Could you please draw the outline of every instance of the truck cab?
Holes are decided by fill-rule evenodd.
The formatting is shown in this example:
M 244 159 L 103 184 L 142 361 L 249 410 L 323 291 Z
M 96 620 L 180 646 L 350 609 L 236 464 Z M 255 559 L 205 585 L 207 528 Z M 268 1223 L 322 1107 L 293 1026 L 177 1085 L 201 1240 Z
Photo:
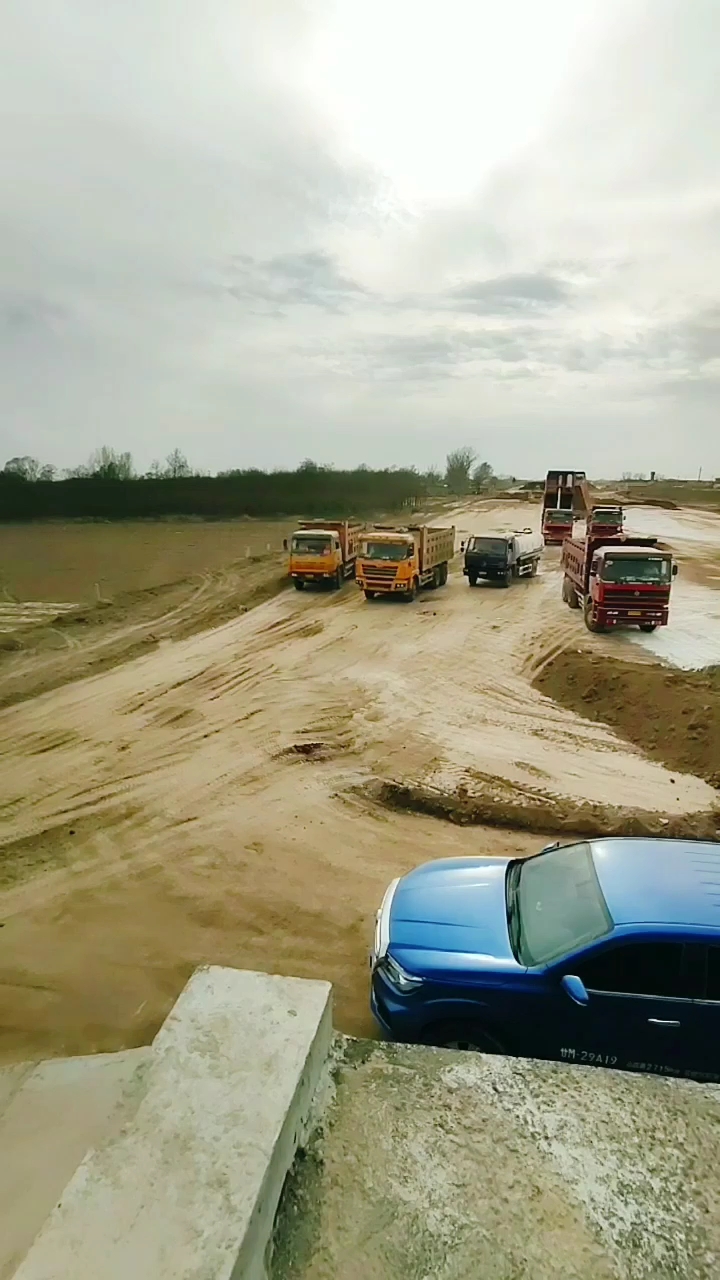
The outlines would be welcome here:
M 302 590 L 308 582 L 320 583 L 330 587 L 339 587 L 344 579 L 342 549 L 339 534 L 334 530 L 313 528 L 308 530 L 298 529 L 292 535 L 290 542 L 290 562 L 289 573 L 297 590 Z
M 587 518 L 587 532 L 589 536 L 599 535 L 616 536 L 622 534 L 624 515 L 622 506 L 608 505 L 593 508 Z
M 545 545 L 561 545 L 567 538 L 572 537 L 574 526 L 574 516 L 572 510 L 552 508 L 544 510 L 542 530 Z

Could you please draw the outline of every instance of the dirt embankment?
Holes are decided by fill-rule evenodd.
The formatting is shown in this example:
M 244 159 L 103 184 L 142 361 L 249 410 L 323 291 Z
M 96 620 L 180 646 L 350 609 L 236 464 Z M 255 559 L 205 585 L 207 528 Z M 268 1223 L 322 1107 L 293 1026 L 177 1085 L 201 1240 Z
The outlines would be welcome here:
M 543 668 L 533 681 L 535 687 L 556 702 L 589 719 L 608 725 L 651 757 L 673 770 L 701 777 L 720 790 L 720 666 L 697 672 L 682 671 L 662 666 L 607 659 L 589 652 L 568 649 L 562 652 Z
M 277 594 L 288 586 L 286 561 L 284 555 L 264 554 L 237 561 L 218 570 L 140 590 L 121 592 L 111 600 L 99 600 L 93 605 L 72 608 L 34 625 L 23 625 L 0 634 L 0 708 L 7 707 L 91 675 L 95 675 L 153 650 L 162 640 L 179 640 L 225 623 Z

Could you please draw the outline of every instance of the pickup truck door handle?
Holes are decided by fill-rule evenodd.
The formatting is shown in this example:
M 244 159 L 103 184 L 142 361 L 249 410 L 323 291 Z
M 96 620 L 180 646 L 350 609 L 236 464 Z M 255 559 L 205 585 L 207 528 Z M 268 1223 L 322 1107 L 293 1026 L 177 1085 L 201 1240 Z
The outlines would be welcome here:
M 649 1018 L 648 1023 L 653 1025 L 671 1028 L 680 1028 L 681 1024 L 680 1021 L 674 1020 L 666 1020 L 654 1018 Z

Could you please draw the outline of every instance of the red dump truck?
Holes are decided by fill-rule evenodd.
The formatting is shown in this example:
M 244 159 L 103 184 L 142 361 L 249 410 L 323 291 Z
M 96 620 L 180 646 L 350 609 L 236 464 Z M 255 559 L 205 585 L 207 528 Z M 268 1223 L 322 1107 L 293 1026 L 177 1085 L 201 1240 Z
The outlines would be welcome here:
M 447 583 L 449 561 L 453 559 L 455 546 L 455 527 L 423 526 L 398 527 L 377 526 L 366 531 L 361 538 L 356 570 L 356 581 L 368 600 L 382 594 L 394 593 L 402 600 L 413 601 L 420 588 L 436 588 Z
M 547 473 L 544 487 L 542 533 L 546 545 L 560 545 L 567 538 L 572 536 L 575 519 L 586 515 L 590 505 L 589 492 L 585 472 L 552 470 Z
M 583 539 L 569 539 L 564 542 L 561 562 L 564 573 L 561 597 L 570 607 L 583 610 L 586 626 L 593 632 L 620 627 L 638 626 L 642 632 L 650 632 L 668 623 L 670 593 L 673 579 L 677 572 L 671 553 L 660 548 L 655 537 L 610 537 L 602 535 Z
M 587 518 L 586 527 L 587 536 L 605 535 L 612 536 L 619 536 L 623 531 L 624 515 L 622 505 L 599 505 L 592 508 Z
M 315 583 L 338 589 L 346 579 L 354 575 L 357 555 L 358 541 L 363 529 L 363 525 L 348 520 L 332 521 L 334 520 L 301 520 L 290 541 L 290 554 L 289 573 L 297 590 L 302 590 L 307 583 Z

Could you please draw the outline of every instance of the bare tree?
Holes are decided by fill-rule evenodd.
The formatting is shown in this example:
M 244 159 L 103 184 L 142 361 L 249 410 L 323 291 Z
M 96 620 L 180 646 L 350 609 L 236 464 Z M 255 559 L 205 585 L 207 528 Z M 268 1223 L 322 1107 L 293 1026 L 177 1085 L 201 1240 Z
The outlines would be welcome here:
M 103 446 L 91 456 L 85 474 L 99 478 L 114 480 L 128 480 L 134 477 L 134 468 L 131 454 L 127 452 L 118 452 L 107 446 Z
M 163 473 L 167 478 L 183 478 L 188 477 L 193 473 L 185 455 L 176 447 L 167 457 L 165 469 Z
M 470 476 L 476 456 L 473 450 L 467 446 L 450 452 L 447 456 L 445 479 L 451 493 L 458 495 L 467 494 L 470 488 Z

